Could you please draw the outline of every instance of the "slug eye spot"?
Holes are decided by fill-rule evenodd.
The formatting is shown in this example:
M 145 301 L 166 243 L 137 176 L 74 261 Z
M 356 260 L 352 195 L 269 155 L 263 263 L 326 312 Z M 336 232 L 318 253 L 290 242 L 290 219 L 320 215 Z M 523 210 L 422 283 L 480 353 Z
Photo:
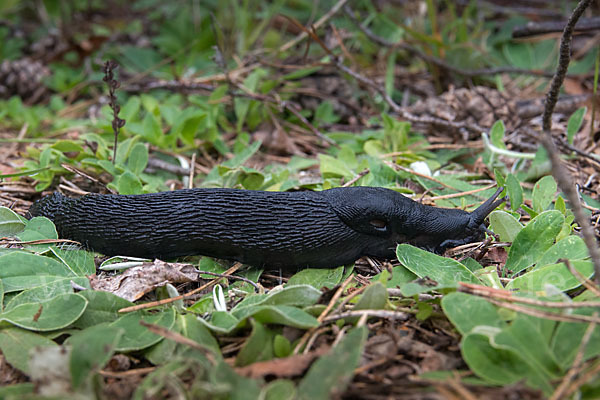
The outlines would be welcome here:
M 379 219 L 372 219 L 369 223 L 372 227 L 379 231 L 381 231 L 385 232 L 386 230 L 386 221 Z

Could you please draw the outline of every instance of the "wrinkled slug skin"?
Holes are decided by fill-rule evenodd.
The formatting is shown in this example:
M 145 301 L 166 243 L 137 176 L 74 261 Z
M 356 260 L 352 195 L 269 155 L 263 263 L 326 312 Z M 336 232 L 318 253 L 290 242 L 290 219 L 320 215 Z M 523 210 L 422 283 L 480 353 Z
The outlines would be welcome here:
M 106 255 L 121 255 L 167 259 L 188 255 L 203 255 L 238 261 L 253 265 L 278 268 L 333 267 L 354 262 L 358 258 L 365 255 L 393 258 L 397 242 L 408 242 L 434 251 L 439 244 L 455 232 L 460 232 L 468 221 L 470 213 L 421 205 L 391 190 L 367 187 L 334 188 L 320 192 L 271 192 L 230 189 L 192 189 L 137 195 L 87 195 L 77 199 L 71 199 L 57 193 L 41 199 L 32 206 L 29 212 L 30 216 L 46 216 L 55 223 L 60 237 L 78 241 L 88 248 Z M 385 226 L 373 226 L 372 220 L 384 221 Z M 478 239 L 470 237 L 464 240 Z

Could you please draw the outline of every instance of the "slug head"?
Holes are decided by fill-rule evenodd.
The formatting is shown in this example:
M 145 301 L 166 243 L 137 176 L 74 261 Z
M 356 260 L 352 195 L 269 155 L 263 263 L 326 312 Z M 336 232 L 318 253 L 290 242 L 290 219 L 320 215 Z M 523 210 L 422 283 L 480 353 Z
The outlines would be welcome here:
M 447 209 L 422 205 L 392 190 L 368 187 L 355 187 L 334 189 L 324 191 L 332 207 L 345 224 L 356 232 L 364 235 L 364 254 L 393 259 L 397 243 L 407 243 L 441 255 L 447 248 L 482 240 L 487 229 L 483 222 L 487 215 L 503 202 L 504 198 L 497 200 L 503 189 L 499 189 L 492 197 L 471 213 L 456 209 Z
M 455 214 L 461 211 L 457 218 L 448 218 L 446 225 L 447 229 L 443 230 L 443 234 L 437 237 L 441 239 L 445 236 L 445 239 L 438 242 L 431 251 L 441 254 L 445 252 L 446 249 L 482 240 L 485 236 L 485 233 L 489 231 L 484 223 L 485 218 L 497 207 L 505 201 L 507 197 L 497 198 L 505 188 L 498 188 L 494 195 L 487 200 L 475 210 L 470 213 L 459 210 L 445 210 L 450 214 Z

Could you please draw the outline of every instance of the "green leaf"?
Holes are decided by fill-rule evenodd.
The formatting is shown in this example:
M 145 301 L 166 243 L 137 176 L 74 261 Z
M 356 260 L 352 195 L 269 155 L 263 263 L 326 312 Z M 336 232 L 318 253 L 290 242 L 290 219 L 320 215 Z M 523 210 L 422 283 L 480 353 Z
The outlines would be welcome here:
M 552 176 L 545 176 L 538 180 L 534 186 L 532 196 L 532 202 L 533 208 L 538 214 L 546 210 L 553 200 L 557 190 L 557 186 L 556 182 Z
M 415 247 L 407 244 L 399 244 L 396 251 L 397 257 L 401 264 L 420 278 L 428 278 L 434 280 L 437 284 L 436 288 L 453 288 L 458 286 L 458 282 L 480 283 L 476 276 L 467 268 L 456 260 L 440 256 Z
M 51 148 L 63 153 L 71 152 L 76 153 L 82 152 L 84 150 L 80 143 L 77 142 L 72 140 L 60 140 L 51 145 Z
M 332 124 L 337 122 L 341 118 L 335 114 L 334 107 L 330 101 L 323 101 L 319 105 L 315 111 L 314 120 L 317 126 L 319 126 L 322 124 Z
M 134 194 L 138 194 L 142 193 L 142 184 L 138 177 L 131 172 L 130 171 L 126 171 L 117 178 L 116 186 L 119 193 L 123 195 Z
M 536 374 L 530 374 L 526 377 L 534 386 L 539 387 L 552 388 L 548 381 L 560 377 L 562 373 L 560 366 L 551 351 L 548 343 L 544 338 L 544 333 L 539 329 L 554 329 L 553 323 L 547 324 L 538 324 L 535 317 L 524 315 L 518 315 L 515 320 L 498 334 L 493 338 L 498 345 L 506 345 L 516 350 L 531 368 L 530 371 L 536 371 Z M 538 340 L 531 340 L 532 337 L 539 338 Z
M 343 393 L 354 374 L 354 370 L 358 366 L 363 350 L 368 332 L 365 326 L 361 326 L 353 329 L 346 334 L 330 353 L 320 358 L 314 363 L 301 381 L 298 386 L 298 391 L 299 399 L 322 400 L 333 398 Z
M 125 104 L 121 109 L 119 116 L 128 122 L 130 122 L 135 119 L 136 119 L 140 109 L 141 103 L 141 99 L 137 96 L 131 96 Z
M 584 117 L 587 111 L 587 107 L 581 107 L 572 114 L 569 118 L 567 124 L 567 139 L 569 144 L 572 145 L 573 143 L 575 134 L 578 132 L 582 125 Z
M 315 304 L 321 295 L 321 291 L 310 285 L 303 285 L 299 284 L 291 286 L 288 281 L 288 286 L 280 290 L 269 293 L 269 295 L 259 304 L 272 305 L 284 305 L 300 307 L 306 307 Z
M 209 329 L 214 332 L 221 334 L 228 334 L 239 328 L 245 324 L 245 320 L 240 320 L 235 316 L 228 312 L 222 311 L 214 311 L 210 317 L 210 322 L 203 319 L 198 320 L 205 325 Z
M 240 166 L 248 160 L 259 149 L 261 145 L 261 141 L 255 141 L 241 152 L 237 154 L 231 159 L 226 161 L 221 164 L 222 165 L 229 168 L 236 168 Z
M 6 207 L 0 207 L 0 237 L 8 237 L 13 236 L 22 232 L 25 228 L 26 224 L 22 221 L 21 217 L 13 211 Z
M 273 345 L 274 333 L 268 329 L 256 320 L 251 320 L 252 324 L 252 332 L 243 345 L 238 354 L 235 361 L 235 366 L 245 366 L 258 361 L 265 361 L 273 358 Z
M 485 327 L 481 327 L 480 332 L 487 328 L 492 333 L 470 333 L 463 337 L 461 344 L 461 352 L 465 361 L 473 372 L 487 381 L 494 384 L 501 385 L 507 385 L 515 383 L 523 379 L 529 371 L 528 366 L 515 350 L 507 346 L 501 346 L 497 345 L 492 341 L 495 334 L 499 333 L 498 328 Z
M 322 69 L 321 65 L 315 67 L 310 67 L 298 69 L 291 72 L 281 77 L 281 80 L 293 80 L 302 78 L 306 76 L 308 76 Z
M 407 122 L 399 120 L 387 114 L 382 114 L 382 118 L 384 127 L 384 139 L 385 147 L 391 152 L 396 152 L 404 150 L 408 142 L 408 135 L 410 132 L 411 124 Z
M 14 325 L 27 329 L 37 331 L 49 331 L 63 328 L 69 325 L 79 318 L 83 313 L 88 303 L 84 297 L 78 294 L 72 293 L 58 295 L 45 301 L 37 303 L 26 303 L 15 307 L 10 310 L 0 313 L 0 321 L 6 321 Z
M 292 353 L 292 347 L 290 341 L 284 336 L 279 334 L 275 336 L 273 342 L 273 347 L 274 355 L 279 358 L 289 357 Z
M 23 241 L 29 241 L 49 239 L 58 239 L 58 235 L 54 224 L 47 217 L 34 217 L 26 223 L 25 230 L 17 236 Z M 25 245 L 25 248 L 32 251 L 43 252 L 47 250 L 52 244 L 36 244 L 34 245 Z
M 502 120 L 498 120 L 493 125 L 490 130 L 490 140 L 494 146 L 502 149 L 506 149 L 506 145 L 504 143 L 505 126 Z
M 398 288 L 407 283 L 418 279 L 418 276 L 413 273 L 403 266 L 400 265 L 392 268 L 392 273 L 390 278 L 385 282 L 387 288 Z M 374 276 L 371 280 L 374 281 L 379 280 L 382 274 L 379 274 Z
M 328 155 L 323 154 L 319 154 L 320 168 L 321 173 L 324 178 L 339 177 L 343 177 L 348 179 L 352 179 L 355 175 L 355 174 L 346 163 L 341 160 Z
M 293 399 L 297 398 L 297 392 L 293 381 L 285 379 L 279 379 L 271 382 L 263 388 L 261 392 L 260 399 L 270 400 Z
M 29 375 L 29 354 L 31 350 L 37 347 L 48 346 L 58 346 L 55 342 L 41 335 L 19 328 L 12 327 L 0 329 L 0 349 L 7 362 L 24 373 Z
M 553 244 L 556 237 L 561 230 L 564 219 L 564 217 L 559 211 L 553 210 L 542 212 L 536 217 L 525 227 L 517 234 L 509 251 L 508 258 L 505 266 L 506 270 L 513 276 L 537 262 L 542 256 Z
M 552 285 L 559 290 L 566 291 L 576 288 L 582 285 L 577 278 L 573 276 L 567 268 L 564 263 L 558 263 L 535 269 L 515 278 L 506 285 L 506 289 L 534 292 L 544 292 L 547 285 Z M 590 261 L 573 261 L 572 266 L 587 278 L 591 277 L 594 272 L 593 263 Z
M 289 280 L 286 286 L 303 285 L 309 285 L 317 289 L 324 288 L 322 287 L 332 288 L 339 284 L 342 278 L 344 267 L 343 266 L 333 269 L 304 269 L 293 275 Z
M 247 307 L 232 312 L 232 315 L 241 320 L 251 317 L 255 318 L 258 321 L 264 323 L 285 325 L 303 329 L 307 329 L 315 327 L 319 325 L 318 321 L 312 316 L 299 308 L 283 305 L 276 306 L 262 305 Z
M 218 342 L 214 337 L 198 319 L 195 315 L 191 314 L 178 315 L 178 323 L 181 329 L 180 333 L 184 336 L 194 341 L 204 347 L 212 351 L 216 355 L 220 355 L 220 348 Z
M 491 267 L 482 268 L 474 271 L 475 275 L 479 278 L 484 285 L 497 289 L 504 289 L 504 286 L 501 281 L 498 275 L 496 266 L 489 266 Z M 478 264 L 474 259 L 473 262 Z M 472 260 L 470 258 L 466 260 Z
M 236 115 L 237 123 L 237 129 L 239 133 L 244 124 L 246 116 L 248 112 L 249 108 L 252 103 L 257 103 L 257 101 L 249 98 L 239 97 L 234 98 L 234 110 Z M 248 89 L 251 92 L 255 92 L 258 84 L 261 79 L 265 77 L 268 73 L 265 69 L 259 68 L 248 75 L 248 76 L 244 81 L 244 87 Z
M 589 253 L 584 241 L 580 236 L 570 235 L 565 238 L 560 240 L 548 249 L 537 263 L 538 266 L 543 266 L 555 263 L 560 259 L 579 260 L 589 257 Z
M 72 346 L 70 358 L 70 369 L 73 387 L 78 388 L 86 381 L 91 374 L 96 372 L 105 366 L 112 356 L 119 341 L 124 331 L 120 328 L 116 328 L 106 325 L 98 325 L 79 332 L 72 336 L 68 340 L 68 344 Z
M 500 241 L 505 242 L 513 242 L 519 232 L 523 229 L 523 225 L 512 215 L 502 210 L 496 210 L 491 213 L 489 217 L 490 225 L 490 229 L 499 236 Z
M 576 355 L 579 350 L 582 338 L 589 324 L 570 322 L 561 322 L 556 329 L 554 336 L 552 338 L 550 346 L 556 358 L 565 370 L 571 366 Z M 600 354 L 600 329 L 596 326 L 585 348 L 583 362 Z M 573 310 L 572 314 L 579 315 L 591 315 L 598 310 L 586 308 L 586 309 L 579 308 Z
M 146 167 L 148 162 L 148 149 L 144 144 L 140 143 L 136 143 L 132 148 L 127 161 L 127 165 L 129 169 L 134 175 L 138 175 L 142 173 Z
M 219 345 L 205 325 L 193 314 L 177 314 L 176 321 L 171 331 L 190 339 L 213 354 L 217 359 L 221 357 Z M 182 355 L 186 358 L 194 358 L 202 362 L 207 361 L 204 351 L 192 348 L 186 344 L 178 343 L 168 338 L 165 338 L 144 352 L 146 358 L 155 365 L 163 364 L 167 363 L 175 357 Z
M 34 383 L 29 382 L 23 383 L 18 383 L 0 387 L 0 398 L 9 400 L 13 400 L 33 397 L 35 389 Z
M 105 160 L 99 160 L 98 159 L 97 164 L 101 167 L 107 172 L 113 176 L 116 177 L 122 172 L 123 172 L 121 167 L 119 166 L 115 166 L 111 161 Z
M 387 303 L 388 299 L 388 295 L 386 287 L 380 282 L 374 282 L 369 285 L 364 292 L 352 310 L 377 310 L 384 309 Z M 349 318 L 348 321 L 350 323 L 355 323 L 360 319 L 357 317 L 353 318 Z
M 142 122 L 141 132 L 135 132 L 142 136 L 146 139 L 151 143 L 155 145 L 160 145 L 163 135 L 160 125 L 156 118 L 151 112 L 147 113 Z
M 78 276 L 89 276 L 96 273 L 96 268 L 93 253 L 83 250 L 65 250 L 55 247 L 51 247 L 50 249 L 54 255 L 58 258 L 70 269 L 72 273 Z
M 522 205 L 523 201 L 523 191 L 521 186 L 517 178 L 512 174 L 508 174 L 506 181 L 506 188 L 509 196 L 511 209 L 515 211 Z
M 124 315 L 117 310 L 134 305 L 133 303 L 120 297 L 108 292 L 91 290 L 80 291 L 79 294 L 88 300 L 88 306 L 81 317 L 74 323 L 75 328 L 84 329 L 99 324 L 113 322 Z
M 559 211 L 564 215 L 566 216 L 567 215 L 567 211 L 565 202 L 563 198 L 559 195 L 556 200 L 555 203 L 555 209 Z
M 194 140 L 202 122 L 207 118 L 207 114 L 201 111 L 195 110 L 197 112 L 191 117 L 186 119 L 180 129 L 179 135 L 184 143 L 191 145 L 194 145 Z
M 8 293 L 25 289 L 39 286 L 69 277 L 75 276 L 64 264 L 48 257 L 33 254 L 21 251 L 15 251 L 0 256 L 0 278 L 3 283 L 5 293 Z
M 84 277 L 69 277 L 50 281 L 39 286 L 27 289 L 12 297 L 6 306 L 4 311 L 7 311 L 22 304 L 29 303 L 36 303 L 38 304 L 48 299 L 61 294 L 70 293 L 74 293 L 73 284 L 76 284 L 85 288 L 90 289 L 90 284 L 88 279 Z
M 259 398 L 260 389 L 258 385 L 258 381 L 253 379 L 243 377 L 237 374 L 226 362 L 223 361 L 218 363 L 216 367 L 213 368 L 215 379 L 218 384 L 224 384 L 228 386 L 230 391 L 225 398 L 233 400 L 254 400 Z
M 163 337 L 151 332 L 144 326 L 139 323 L 143 321 L 150 324 L 158 325 L 167 329 L 171 329 L 175 321 L 175 308 L 169 308 L 161 312 L 154 314 L 148 314 L 137 312 L 127 314 L 108 325 L 115 328 L 122 328 L 125 332 L 120 339 L 116 349 L 118 351 L 137 351 L 149 347 L 163 339 Z
M 442 308 L 448 318 L 462 335 L 468 334 L 476 327 L 482 325 L 500 329 L 505 327 L 506 323 L 501 319 L 499 309 L 483 298 L 459 292 L 453 292 L 443 296 L 441 304 Z

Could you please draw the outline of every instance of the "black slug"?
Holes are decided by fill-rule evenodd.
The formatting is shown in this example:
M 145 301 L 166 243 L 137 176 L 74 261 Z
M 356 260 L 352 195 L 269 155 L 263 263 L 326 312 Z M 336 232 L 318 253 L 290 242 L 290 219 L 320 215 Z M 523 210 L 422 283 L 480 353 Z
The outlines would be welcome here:
M 397 243 L 408 243 L 440 254 L 448 248 L 483 239 L 486 230 L 483 219 L 505 199 L 496 200 L 502 189 L 471 213 L 456 209 L 446 209 L 423 205 L 389 189 L 370 187 L 346 187 L 314 192 L 272 192 L 229 189 L 192 189 L 137 195 L 87 195 L 75 200 L 56 193 L 36 202 L 29 211 L 30 216 L 44 216 L 54 221 L 60 237 L 75 240 L 87 247 L 103 254 L 169 259 L 187 255 L 203 255 L 238 261 L 253 265 L 278 268 L 333 267 L 350 263 L 365 255 L 393 259 Z

